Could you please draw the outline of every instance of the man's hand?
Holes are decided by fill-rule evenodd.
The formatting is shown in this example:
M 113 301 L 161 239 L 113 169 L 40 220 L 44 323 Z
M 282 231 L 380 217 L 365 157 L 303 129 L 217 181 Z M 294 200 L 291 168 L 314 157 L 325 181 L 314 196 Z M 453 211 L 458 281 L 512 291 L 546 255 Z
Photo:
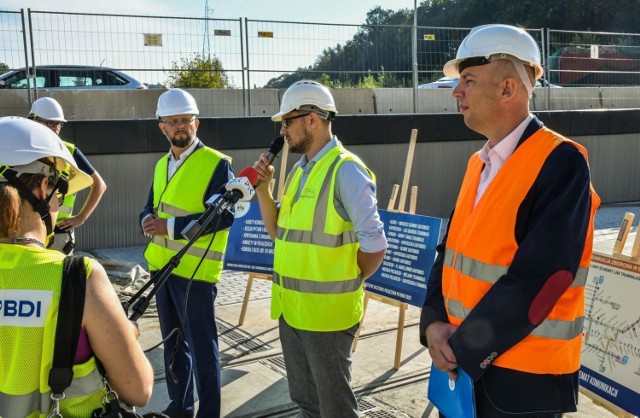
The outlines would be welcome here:
M 145 217 L 142 224 L 142 228 L 145 235 L 149 236 L 158 235 L 168 235 L 167 223 L 167 219 L 158 218 L 154 215 L 150 215 Z
M 258 176 L 259 184 L 255 187 L 256 191 L 261 190 L 269 190 L 269 186 L 274 174 L 274 167 L 268 164 L 268 160 L 264 153 L 260 155 L 259 160 L 254 163 L 254 169 L 258 172 Z
M 85 221 L 83 218 L 76 215 L 77 216 L 72 216 L 64 219 L 60 221 L 57 225 L 58 228 L 66 231 L 67 230 L 72 230 L 81 226 Z
M 455 355 L 448 341 L 452 334 L 456 331 L 457 327 L 449 323 L 437 321 L 431 324 L 426 328 L 425 333 L 427 340 L 429 353 L 432 359 L 433 365 L 439 370 L 446 372 L 452 380 L 456 381 L 457 373 L 455 370 L 457 366 Z

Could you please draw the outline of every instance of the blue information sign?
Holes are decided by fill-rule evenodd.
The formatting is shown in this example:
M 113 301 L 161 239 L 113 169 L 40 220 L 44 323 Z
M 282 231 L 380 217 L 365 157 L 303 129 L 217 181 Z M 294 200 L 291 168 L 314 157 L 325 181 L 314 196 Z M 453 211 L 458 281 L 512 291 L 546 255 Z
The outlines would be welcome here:
M 367 290 L 414 306 L 422 307 L 426 293 L 426 282 L 434 261 L 442 219 L 419 215 L 379 210 L 380 215 L 385 227 L 385 232 L 388 242 L 388 248 L 381 266 L 374 275 L 367 279 L 365 283 Z
M 224 269 L 256 273 L 273 274 L 274 245 L 265 228 L 262 220 L 258 203 L 246 202 L 240 202 L 236 207 L 236 213 L 235 220 L 230 230 L 224 265 Z

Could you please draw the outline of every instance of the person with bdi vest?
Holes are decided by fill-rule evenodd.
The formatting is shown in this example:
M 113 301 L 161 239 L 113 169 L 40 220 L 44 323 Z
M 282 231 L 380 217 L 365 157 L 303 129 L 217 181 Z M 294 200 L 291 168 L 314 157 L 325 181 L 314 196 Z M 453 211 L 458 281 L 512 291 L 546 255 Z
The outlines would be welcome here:
M 576 411 L 584 308 L 584 288 L 591 257 L 594 215 L 601 200 L 591 186 L 587 154 L 584 147 L 545 127 L 528 109 L 535 82 L 543 73 L 537 42 L 524 30 L 510 25 L 492 24 L 474 28 L 459 47 L 456 58 L 444 64 L 444 75 L 461 79 L 451 93 L 457 100 L 466 125 L 488 139 L 484 147 L 470 158 L 454 210 L 427 284 L 427 295 L 421 315 L 420 341 L 427 346 L 435 367 L 455 378 L 458 367 L 474 380 L 478 417 L 560 417 L 563 412 Z
M 358 408 L 355 396 L 350 386 L 351 372 L 351 348 L 363 311 L 363 282 L 381 265 L 387 245 L 377 208 L 375 176 L 357 156 L 345 149 L 331 131 L 331 122 L 337 113 L 334 100 L 328 89 L 314 81 L 298 81 L 284 93 L 280 110 L 271 120 L 282 123 L 280 133 L 287 139 L 290 151 L 304 154 L 288 176 L 282 201 L 276 205 L 269 189 L 274 170 L 263 153 L 254 166 L 260 175 L 256 190 L 264 224 L 275 245 L 271 308 L 271 318 L 279 320 L 279 329 L 291 398 L 300 408 L 300 417 L 358 417 Z
M 164 412 L 171 417 L 194 417 L 194 375 L 199 400 L 198 417 L 220 417 L 221 395 L 220 365 L 214 304 L 228 238 L 228 229 L 233 222 L 233 214 L 226 211 L 193 244 L 156 295 L 162 338 L 166 339 L 173 330 L 179 330 L 165 344 L 164 354 L 166 379 L 170 403 Z M 186 91 L 175 88 L 166 91 L 159 98 L 156 114 L 159 119 L 159 127 L 171 145 L 169 153 L 158 161 L 147 203 L 140 217 L 143 233 L 151 239 L 144 253 L 152 275 L 165 266 L 184 246 L 188 241 L 182 238 L 181 232 L 191 220 L 197 220 L 206 209 L 205 202 L 215 194 L 224 192 L 224 186 L 233 176 L 229 157 L 203 144 L 195 135 L 200 122 L 197 118 L 199 111 L 194 98 Z
M 79 169 L 91 176 L 93 183 L 79 213 L 73 214 L 76 194 L 67 194 L 58 214 L 58 221 L 54 230 L 53 242 L 49 244 L 49 248 L 57 250 L 67 254 L 72 254 L 75 246 L 75 237 L 74 230 L 84 224 L 97 207 L 107 187 L 104 181 L 98 172 L 79 149 L 74 144 L 64 141 L 63 142 L 74 158 L 75 162 Z M 37 122 L 46 126 L 58 135 L 66 121 L 61 105 L 54 98 L 44 97 L 33 102 L 30 112 L 29 117 Z
M 73 328 L 72 324 L 59 322 L 64 256 L 60 252 L 46 249 L 45 242 L 55 224 L 61 202 L 65 194 L 77 192 L 91 186 L 92 178 L 78 168 L 64 143 L 49 129 L 28 119 L 19 117 L 2 117 L 0 124 L 0 417 L 45 417 L 55 412 L 56 402 L 52 400 L 50 373 L 54 359 L 57 329 Z M 60 417 L 89 417 L 94 410 L 102 408 L 106 389 L 97 366 L 98 359 L 106 370 L 106 380 L 122 401 L 130 405 L 143 406 L 150 400 L 154 380 L 153 370 L 137 341 L 138 329 L 127 318 L 103 267 L 91 258 L 83 258 L 86 275 L 85 303 L 73 363 L 73 379 L 58 404 Z

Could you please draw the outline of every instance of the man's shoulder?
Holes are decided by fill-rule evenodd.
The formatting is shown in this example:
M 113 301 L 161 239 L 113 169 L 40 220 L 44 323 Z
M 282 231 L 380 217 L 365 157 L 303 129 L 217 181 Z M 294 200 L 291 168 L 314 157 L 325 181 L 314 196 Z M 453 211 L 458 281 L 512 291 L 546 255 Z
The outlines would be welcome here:
M 227 155 L 220 151 L 206 145 L 205 145 L 201 142 L 198 146 L 194 151 L 194 154 L 199 152 L 200 153 L 208 155 L 208 156 L 217 158 L 229 161 L 229 163 L 232 159 L 231 157 Z

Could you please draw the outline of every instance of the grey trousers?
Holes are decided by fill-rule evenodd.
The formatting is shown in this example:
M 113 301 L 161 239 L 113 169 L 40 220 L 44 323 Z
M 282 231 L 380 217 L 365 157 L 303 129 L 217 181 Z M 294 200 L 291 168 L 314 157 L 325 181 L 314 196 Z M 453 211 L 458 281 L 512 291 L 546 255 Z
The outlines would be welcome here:
M 344 331 L 328 332 L 318 332 L 298 330 L 288 325 L 282 316 L 279 320 L 279 331 L 288 379 L 290 398 L 300 407 L 299 418 L 343 418 L 358 417 L 358 407 L 356 398 L 350 385 L 351 375 L 351 349 L 359 323 Z

